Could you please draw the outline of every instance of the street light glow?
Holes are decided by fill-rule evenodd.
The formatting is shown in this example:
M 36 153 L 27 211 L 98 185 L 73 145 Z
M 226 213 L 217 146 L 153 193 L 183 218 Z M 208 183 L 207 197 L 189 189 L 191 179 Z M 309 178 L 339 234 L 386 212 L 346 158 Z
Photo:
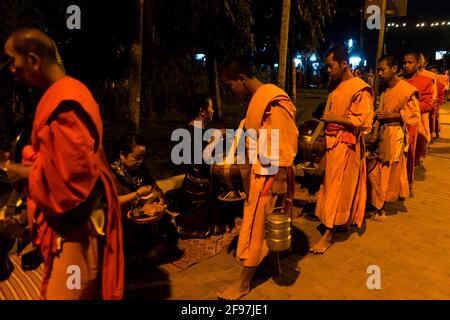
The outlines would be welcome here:
M 358 56 L 352 56 L 351 58 L 350 56 L 349 62 L 353 67 L 358 66 L 359 66 L 359 63 L 360 65 L 362 59 Z
M 349 49 L 353 47 L 354 43 L 353 39 L 349 39 L 348 44 Z
M 199 61 L 203 61 L 204 58 L 205 60 L 205 54 L 199 53 L 201 54 L 195 54 L 195 59 Z

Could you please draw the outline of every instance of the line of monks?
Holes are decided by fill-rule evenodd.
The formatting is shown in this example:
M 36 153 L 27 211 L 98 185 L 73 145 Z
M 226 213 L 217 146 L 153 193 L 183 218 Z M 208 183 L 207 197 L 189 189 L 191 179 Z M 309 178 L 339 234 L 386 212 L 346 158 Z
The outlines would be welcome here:
M 365 216 L 367 203 L 376 208 L 374 219 L 382 222 L 385 218 L 384 206 L 388 202 L 407 199 L 412 189 L 415 168 L 425 156 L 432 136 L 439 137 L 439 107 L 444 101 L 444 91 L 448 86 L 448 80 L 426 70 L 425 56 L 415 53 L 409 53 L 403 56 L 402 78 L 398 76 L 401 68 L 396 58 L 391 55 L 383 56 L 378 62 L 378 75 L 386 88 L 380 96 L 378 107 L 374 109 L 374 92 L 370 85 L 352 74 L 347 50 L 342 45 L 331 49 L 326 53 L 325 62 L 330 79 L 330 92 L 322 118 L 326 139 L 325 172 L 317 197 L 316 214 L 325 229 L 319 241 L 310 247 L 310 253 L 323 255 L 332 245 L 336 227 L 361 227 Z M 267 176 L 259 166 L 252 169 L 248 199 L 245 205 L 236 256 L 244 266 L 240 278 L 218 297 L 224 299 L 238 299 L 249 293 L 251 280 L 260 265 L 274 275 L 279 274 L 278 254 L 271 252 L 264 234 L 265 228 L 264 223 L 267 215 L 273 213 L 274 195 L 286 194 L 289 199 L 292 182 L 284 171 L 292 165 L 296 151 L 297 129 L 292 125 L 295 120 L 295 108 L 285 92 L 271 85 L 264 85 L 250 73 L 247 64 L 236 62 L 226 65 L 225 83 L 229 85 L 232 92 L 239 96 L 252 96 L 246 115 L 246 127 L 257 128 L 262 127 L 280 130 L 280 150 L 285 150 L 280 157 L 280 172 L 275 176 Z M 365 138 L 376 135 L 375 144 L 366 150 Z M 280 192 L 277 181 L 286 181 L 287 188 Z
M 58 62 L 54 41 L 41 31 L 34 29 L 20 29 L 9 36 L 4 49 L 11 61 L 10 70 L 13 76 L 29 87 L 40 88 L 45 92 L 36 108 L 31 144 L 23 150 L 23 163 L 6 163 L 8 178 L 15 187 L 24 191 L 27 196 L 28 216 L 34 244 L 40 249 L 44 259 L 44 279 L 41 292 L 44 299 L 122 299 L 124 287 L 124 264 L 121 213 L 116 187 L 102 147 L 103 128 L 99 108 L 88 88 L 80 82 L 68 76 Z M 342 47 L 333 47 L 326 55 L 326 64 L 330 80 L 338 85 L 330 94 L 322 119 L 325 123 L 326 145 L 326 160 L 325 174 L 318 196 L 316 214 L 326 228 L 322 238 L 309 249 L 315 254 L 323 254 L 332 244 L 336 226 L 362 225 L 367 200 L 377 209 L 378 219 L 383 220 L 383 207 L 386 202 L 407 198 L 413 183 L 414 168 L 425 155 L 433 134 L 439 135 L 439 106 L 443 101 L 442 87 L 448 86 L 448 81 L 425 70 L 423 57 L 414 53 L 405 54 L 403 61 L 404 80 L 398 77 L 399 66 L 394 56 L 384 56 L 378 63 L 380 78 L 388 87 L 381 96 L 379 106 L 375 111 L 373 107 L 374 94 L 372 87 L 359 78 L 353 76 L 348 63 L 348 52 Z M 252 164 L 248 196 L 245 205 L 236 256 L 244 267 L 239 279 L 218 296 L 223 299 L 238 299 L 249 293 L 251 281 L 258 267 L 265 264 L 270 272 L 276 274 L 280 272 L 278 255 L 273 255 L 265 238 L 265 218 L 273 212 L 278 198 L 285 198 L 284 205 L 286 210 L 292 210 L 292 198 L 294 187 L 293 163 L 297 150 L 296 107 L 284 91 L 271 84 L 264 84 L 255 77 L 248 63 L 240 59 L 232 59 L 224 63 L 222 74 L 224 82 L 237 97 L 251 96 L 245 120 L 245 129 L 263 130 L 275 130 L 279 131 L 278 159 L 272 159 L 279 169 L 275 174 L 259 163 Z M 372 131 L 374 116 L 379 125 L 379 136 L 375 159 L 370 165 L 374 167 L 367 171 L 364 137 Z M 74 289 L 68 286 L 68 269 L 76 265 L 80 270 L 80 286 Z
M 439 108 L 443 104 L 445 93 L 449 85 L 448 76 L 441 76 L 426 69 L 426 60 L 423 54 L 412 52 L 404 54 L 402 68 L 394 55 L 383 56 L 378 62 L 378 73 L 383 84 L 386 88 L 381 94 L 377 109 L 373 107 L 373 89 L 361 79 L 351 76 L 346 63 L 348 56 L 343 47 L 328 52 L 326 60 L 331 79 L 340 84 L 330 93 L 326 109 L 322 119 L 327 123 L 325 132 L 327 147 L 325 176 L 318 195 L 316 214 L 327 229 L 319 241 L 310 248 L 311 253 L 322 254 L 333 244 L 332 238 L 336 226 L 361 226 L 365 215 L 366 202 L 377 209 L 373 218 L 378 221 L 383 221 L 386 217 L 384 207 L 387 202 L 403 200 L 411 196 L 414 179 L 414 168 L 419 165 L 427 154 L 428 147 L 433 138 L 439 137 Z M 375 146 L 365 153 L 363 143 L 365 135 L 376 135 Z

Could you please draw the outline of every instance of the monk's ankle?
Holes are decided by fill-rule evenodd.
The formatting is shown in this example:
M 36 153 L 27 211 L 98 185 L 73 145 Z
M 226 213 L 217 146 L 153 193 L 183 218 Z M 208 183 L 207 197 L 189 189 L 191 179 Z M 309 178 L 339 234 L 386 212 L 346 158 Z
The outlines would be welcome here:
M 242 285 L 242 283 L 239 287 L 240 291 L 243 292 L 249 292 L 250 290 L 250 285 Z

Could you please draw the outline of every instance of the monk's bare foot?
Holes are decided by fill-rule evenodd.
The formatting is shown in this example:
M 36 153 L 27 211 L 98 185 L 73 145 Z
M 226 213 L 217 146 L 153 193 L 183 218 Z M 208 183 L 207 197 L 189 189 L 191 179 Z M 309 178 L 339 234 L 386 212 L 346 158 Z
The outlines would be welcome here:
M 384 210 L 380 210 L 376 212 L 373 218 L 373 220 L 377 221 L 378 222 L 384 222 L 386 218 L 386 214 Z
M 366 212 L 364 216 L 364 219 L 373 219 L 374 215 L 373 212 Z
M 332 245 L 333 244 L 332 241 L 322 238 L 322 239 L 312 246 L 309 251 L 312 253 L 317 254 L 324 254 Z
M 224 300 L 238 300 L 240 299 L 249 293 L 250 289 L 249 287 L 245 288 L 244 288 L 238 283 L 236 283 L 231 286 L 223 292 L 218 294 L 218 298 Z

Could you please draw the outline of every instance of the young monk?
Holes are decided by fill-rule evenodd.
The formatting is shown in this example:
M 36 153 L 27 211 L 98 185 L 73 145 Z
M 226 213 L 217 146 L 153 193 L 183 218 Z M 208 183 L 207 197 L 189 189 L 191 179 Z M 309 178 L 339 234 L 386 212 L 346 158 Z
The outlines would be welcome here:
M 326 109 L 322 118 L 326 125 L 325 129 L 327 148 L 326 155 L 326 167 L 323 181 L 318 194 L 315 214 L 320 219 L 326 230 L 319 241 L 309 249 L 313 254 L 323 254 L 332 244 L 333 234 L 336 226 L 350 226 L 355 224 L 361 228 L 364 216 L 367 190 L 366 185 L 366 171 L 364 133 L 371 130 L 373 118 L 373 90 L 369 85 L 359 78 L 353 76 L 348 63 L 348 51 L 340 46 L 331 49 L 327 52 L 325 61 L 331 81 L 341 82 L 329 96 Z
M 233 94 L 240 98 L 251 95 L 251 100 L 247 110 L 245 121 L 245 130 L 255 130 L 258 134 L 258 143 L 261 143 L 260 138 L 262 130 L 267 130 L 269 139 L 276 139 L 272 132 L 279 132 L 279 142 L 274 144 L 274 149 L 264 150 L 265 155 L 263 155 L 259 146 L 253 149 L 256 153 L 256 162 L 252 164 L 249 192 L 244 208 L 243 219 L 239 237 L 236 256 L 242 263 L 244 267 L 239 280 L 218 296 L 220 298 L 230 300 L 239 299 L 248 293 L 250 289 L 250 283 L 257 268 L 270 252 L 265 239 L 265 226 L 266 214 L 272 213 L 277 197 L 287 197 L 291 204 L 294 186 L 293 163 L 297 150 L 298 130 L 295 121 L 296 108 L 286 93 L 281 89 L 272 84 L 264 84 L 255 77 L 249 64 L 242 59 L 232 59 L 225 62 L 223 69 L 223 75 L 224 83 L 229 86 Z M 273 255 L 276 269 L 275 274 L 279 272 L 278 255 Z M 270 156 L 270 163 L 265 165 L 261 159 L 265 156 Z M 255 146 L 257 142 L 248 136 L 250 146 Z M 293 210 L 291 206 L 286 210 Z
M 421 116 L 421 121 L 418 127 L 408 126 L 410 137 L 410 148 L 408 152 L 408 159 L 407 164 L 408 174 L 408 178 L 411 190 L 414 179 L 414 167 L 421 164 L 421 157 L 425 156 L 429 141 L 430 141 L 429 120 L 429 114 L 433 107 L 433 79 L 418 74 L 419 68 L 419 63 L 420 55 L 413 52 L 404 55 L 403 61 L 404 79 L 410 84 L 418 89 L 420 97 L 419 101 Z
M 385 83 L 388 87 L 382 94 L 380 98 L 380 105 L 376 112 L 376 117 L 380 122 L 381 125 L 379 133 L 378 149 L 375 168 L 368 173 L 368 202 L 376 208 L 375 220 L 382 222 L 386 217 L 384 207 L 386 202 L 396 201 L 402 198 L 407 198 L 409 194 L 407 170 L 406 166 L 408 145 L 408 137 L 406 125 L 413 126 L 418 126 L 420 119 L 420 112 L 417 89 L 403 80 L 398 78 L 396 74 L 398 70 L 398 61 L 396 57 L 391 55 L 387 55 L 380 58 L 378 62 L 378 70 L 381 81 Z
M 435 66 L 431 66 L 430 71 L 436 75 L 438 95 L 438 100 L 435 119 L 434 118 L 433 128 L 431 132 L 432 137 L 434 133 L 434 137 L 439 138 L 440 130 L 440 118 L 439 114 L 440 108 L 445 101 L 446 90 L 448 89 L 448 80 L 449 80 L 448 76 L 439 74 L 439 69 Z
M 435 128 L 434 128 L 437 115 L 437 111 L 439 100 L 439 93 L 437 77 L 435 73 L 427 70 L 428 63 L 426 58 L 424 54 L 420 52 L 419 57 L 419 69 L 418 74 L 433 79 L 432 86 L 433 93 L 432 100 L 432 108 L 428 116 L 429 118 L 428 124 L 425 128 L 429 131 L 429 142 L 431 142 Z
M 87 88 L 80 82 L 66 75 L 57 61 L 53 40 L 37 29 L 22 29 L 14 32 L 9 36 L 5 45 L 5 52 L 11 60 L 10 72 L 27 87 L 42 88 L 45 92 L 36 109 L 30 146 L 24 147 L 22 164 L 7 164 L 8 177 L 15 186 L 26 185 L 28 215 L 34 244 L 39 247 L 44 259 L 44 277 L 41 292 L 42 299 L 121 299 L 123 294 L 124 270 L 120 208 L 111 172 L 107 163 L 102 144 L 103 128 L 98 105 Z

